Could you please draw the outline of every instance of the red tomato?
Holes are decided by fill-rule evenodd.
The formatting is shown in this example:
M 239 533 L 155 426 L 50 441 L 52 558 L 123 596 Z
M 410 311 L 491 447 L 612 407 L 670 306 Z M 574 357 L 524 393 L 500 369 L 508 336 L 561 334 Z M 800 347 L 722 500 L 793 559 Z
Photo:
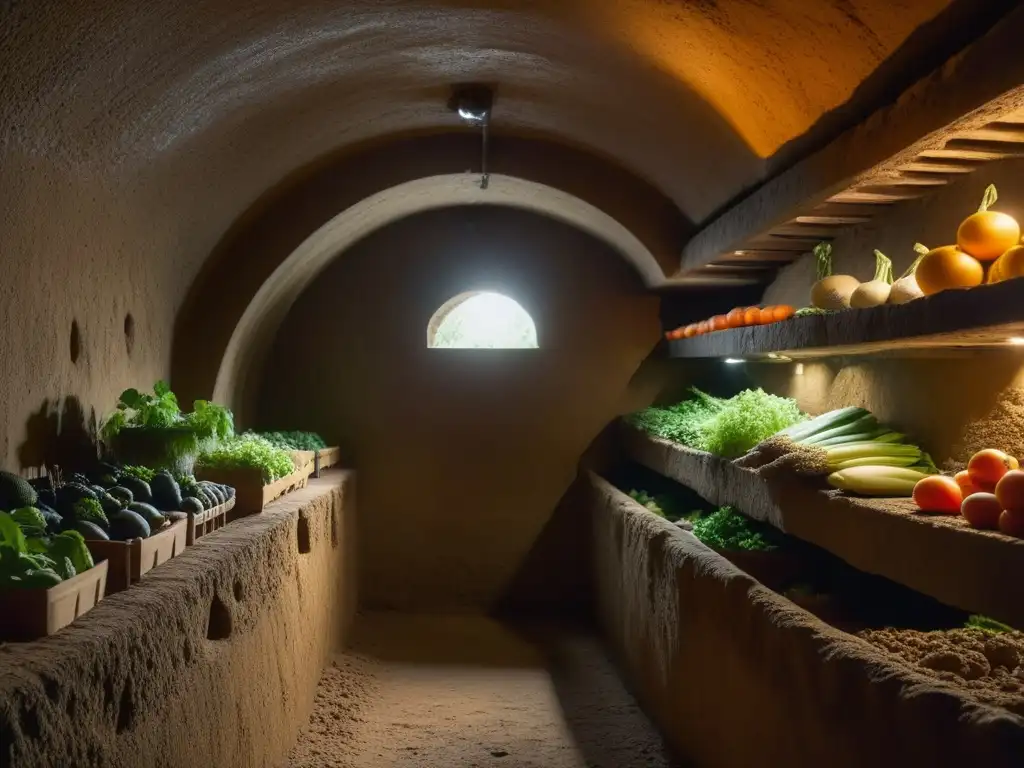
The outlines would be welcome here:
M 913 500 L 921 510 L 949 514 L 956 514 L 960 512 L 963 499 L 960 487 L 953 478 L 940 475 L 933 475 L 924 478 L 917 482 L 913 490 Z

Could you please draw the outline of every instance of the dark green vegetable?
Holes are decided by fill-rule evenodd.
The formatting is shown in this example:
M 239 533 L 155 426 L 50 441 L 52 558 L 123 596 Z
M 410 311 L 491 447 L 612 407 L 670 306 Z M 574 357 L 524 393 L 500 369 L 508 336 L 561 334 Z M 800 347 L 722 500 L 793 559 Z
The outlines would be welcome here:
M 151 505 L 139 502 L 135 502 L 129 505 L 127 509 L 140 515 L 149 525 L 151 530 L 156 530 L 162 527 L 166 523 L 167 519 L 161 512 Z
M 197 497 L 187 497 L 183 499 L 181 510 L 185 512 L 190 512 L 197 515 L 202 513 L 205 509 L 203 504 Z
M 122 504 L 122 508 L 130 506 L 135 500 L 133 493 L 127 487 L 121 486 L 117 486 L 109 490 L 110 495 L 120 500 Z
M 127 465 L 122 469 L 121 484 L 130 489 L 135 493 L 135 489 L 127 481 L 131 478 L 140 480 L 147 484 L 151 482 L 156 472 L 149 468 L 141 466 Z
M 47 588 L 61 582 L 60 576 L 54 571 L 55 562 L 48 556 L 39 551 L 47 547 L 44 540 L 34 539 L 32 550 L 17 522 L 7 512 L 0 512 L 0 589 L 11 588 Z
M 109 521 L 99 501 L 93 498 L 83 498 L 73 504 L 71 517 L 76 521 L 85 520 L 96 524 L 103 528 L 109 527 Z
M 110 524 L 110 539 L 125 541 L 135 538 L 148 538 L 151 534 L 151 528 L 145 519 L 137 513 L 126 509 L 120 511 L 111 517 Z
M 94 540 L 105 541 L 109 540 L 109 536 L 104 529 L 92 522 L 83 520 L 73 522 L 73 526 L 70 530 L 78 531 L 86 540 Z
M 10 472 L 0 471 L 0 509 L 15 509 L 34 506 L 37 501 L 37 491 L 23 478 Z
M 693 521 L 693 534 L 705 544 L 716 549 L 727 551 L 745 550 L 752 551 L 768 551 L 778 548 L 768 539 L 768 527 L 754 521 L 730 507 L 724 506 L 708 515 Z
M 180 510 L 182 501 L 180 486 L 168 472 L 162 472 L 155 475 L 151 484 L 153 499 L 152 503 L 157 509 L 167 511 Z
M 39 509 L 32 507 L 24 507 L 15 510 L 10 513 L 12 519 L 19 525 L 26 537 L 39 537 L 44 536 L 47 528 L 47 521 Z

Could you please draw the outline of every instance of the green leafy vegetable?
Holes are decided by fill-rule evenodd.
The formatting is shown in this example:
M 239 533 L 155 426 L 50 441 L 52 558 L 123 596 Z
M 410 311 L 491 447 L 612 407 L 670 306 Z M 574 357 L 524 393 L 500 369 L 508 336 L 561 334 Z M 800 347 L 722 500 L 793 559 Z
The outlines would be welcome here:
M 232 412 L 227 408 L 205 400 L 196 400 L 193 404 L 193 410 L 185 419 L 186 423 L 192 428 L 199 439 L 205 441 L 219 441 L 231 437 L 234 433 L 234 425 Z
M 50 538 L 49 556 L 58 561 L 65 558 L 69 560 L 73 568 L 73 573 L 81 573 L 93 567 L 94 563 L 84 538 L 78 531 L 71 530 L 62 532 Z
M 772 395 L 760 390 L 746 390 L 727 400 L 717 399 L 692 387 L 690 399 L 666 408 L 649 408 L 627 418 L 631 424 L 651 434 L 702 450 L 730 458 L 742 455 L 759 443 L 779 431 L 803 420 L 804 416 L 793 400 Z
M 666 517 L 665 513 L 654 497 L 649 494 L 645 491 L 633 489 L 629 492 L 629 496 L 640 505 L 645 507 L 649 511 L 658 516 L 664 518 Z
M 38 548 L 34 546 L 30 549 L 29 544 L 17 522 L 7 512 L 0 512 L 0 589 L 11 588 L 46 588 L 60 583 L 61 577 L 54 569 L 56 564 L 48 555 L 38 552 Z
M 26 537 L 40 537 L 46 534 L 46 521 L 41 511 L 33 507 L 24 507 L 15 510 L 10 513 L 12 519 L 19 525 Z
M 122 467 L 122 474 L 134 477 L 147 483 L 151 483 L 156 473 L 155 470 L 142 466 L 130 465 Z
M 294 472 L 294 464 L 288 452 L 273 445 L 265 439 L 253 434 L 245 434 L 226 441 L 216 448 L 202 453 L 197 463 L 201 467 L 228 469 L 253 468 L 261 470 L 264 482 L 268 483 Z
M 292 431 L 258 432 L 259 436 L 267 440 L 276 447 L 288 450 L 299 450 L 314 451 L 321 450 L 327 447 L 325 442 L 316 432 Z
M 91 498 L 82 498 L 74 503 L 72 507 L 73 515 L 76 520 L 86 521 L 94 523 L 105 529 L 109 528 L 109 522 L 99 501 Z
M 965 623 L 965 628 L 979 630 L 991 634 L 999 634 L 1014 631 L 1012 627 L 985 616 L 981 615 L 971 615 Z
M 767 528 L 736 511 L 732 507 L 724 506 L 706 516 L 696 519 L 693 523 L 693 534 L 705 544 L 714 548 L 727 551 L 745 550 L 750 551 L 769 551 L 777 548 L 766 535 Z
M 130 388 L 122 392 L 115 410 L 105 421 L 101 429 L 101 437 L 109 446 L 125 427 L 144 428 L 159 430 L 180 429 L 184 433 L 178 438 L 184 442 L 179 447 L 178 453 L 195 451 L 197 441 L 209 444 L 231 437 L 234 433 L 233 415 L 229 409 L 205 400 L 194 400 L 192 413 L 183 414 L 175 395 L 165 381 L 156 381 L 152 395 Z

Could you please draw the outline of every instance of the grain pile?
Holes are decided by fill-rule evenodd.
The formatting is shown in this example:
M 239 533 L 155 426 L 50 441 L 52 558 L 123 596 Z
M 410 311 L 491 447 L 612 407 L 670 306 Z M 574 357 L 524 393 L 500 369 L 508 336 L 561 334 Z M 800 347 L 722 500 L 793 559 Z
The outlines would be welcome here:
M 1020 716 L 1024 715 L 1024 632 L 1017 631 L 999 634 L 972 629 L 925 632 L 913 630 L 880 629 L 858 632 L 859 637 L 901 658 L 916 670 L 966 690 L 972 698 L 981 703 L 1004 708 Z

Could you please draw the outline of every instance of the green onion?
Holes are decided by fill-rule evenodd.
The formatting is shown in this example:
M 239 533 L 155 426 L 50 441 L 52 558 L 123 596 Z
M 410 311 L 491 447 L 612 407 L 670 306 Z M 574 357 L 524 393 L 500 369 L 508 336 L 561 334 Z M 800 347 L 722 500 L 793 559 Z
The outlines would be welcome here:
M 869 414 L 864 408 L 851 406 L 835 410 L 792 426 L 777 433 L 777 435 L 788 437 L 794 441 L 798 442 L 824 431 L 845 424 Z
M 878 425 L 876 420 L 873 415 L 868 414 L 851 422 L 823 431 L 818 432 L 810 437 L 797 441 L 806 445 L 816 445 L 822 440 L 830 439 L 841 436 L 859 434 L 877 429 Z

